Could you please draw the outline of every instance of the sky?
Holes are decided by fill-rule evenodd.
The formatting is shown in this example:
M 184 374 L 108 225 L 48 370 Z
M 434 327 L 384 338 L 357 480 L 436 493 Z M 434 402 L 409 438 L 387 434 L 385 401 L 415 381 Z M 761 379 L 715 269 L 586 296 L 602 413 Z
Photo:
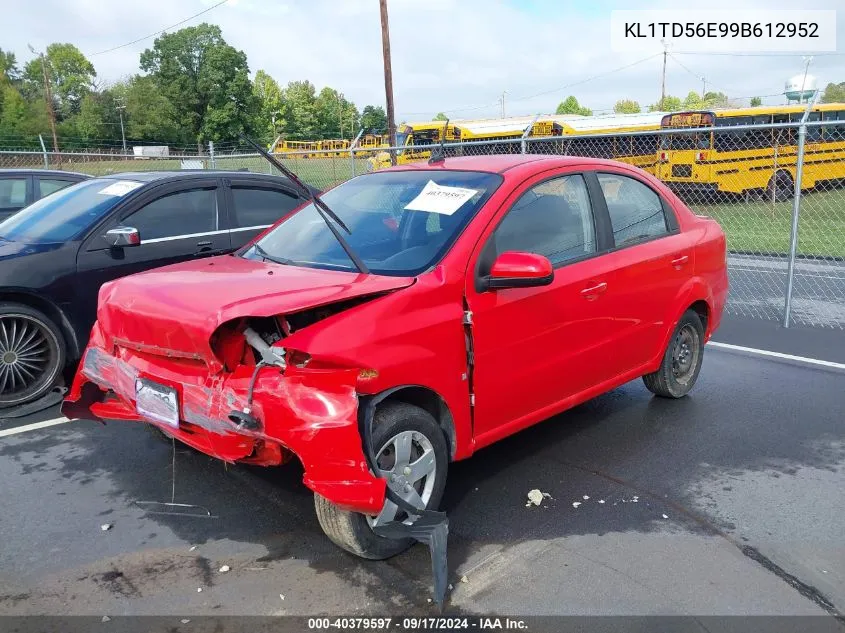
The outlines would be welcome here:
M 594 111 L 609 110 L 620 97 L 637 100 L 643 107 L 660 99 L 662 51 L 619 54 L 610 50 L 610 16 L 613 9 L 664 8 L 679 6 L 669 0 L 644 4 L 595 0 L 388 0 L 397 121 L 427 120 L 441 110 L 455 119 L 500 116 L 503 91 L 506 116 L 552 112 L 569 93 Z M 207 22 L 219 25 L 227 42 L 247 54 L 251 73 L 263 68 L 282 85 L 292 80 L 309 79 L 319 89 L 328 84 L 361 108 L 366 104 L 383 105 L 385 100 L 378 0 L 230 0 L 184 26 Z M 216 4 L 219 0 L 5 0 L 0 28 L 0 48 L 15 52 L 20 64 L 32 57 L 28 45 L 40 50 L 55 41 L 74 43 L 94 63 L 99 81 L 106 84 L 139 72 L 139 54 L 153 44 L 154 37 L 111 52 L 101 52 L 163 29 Z M 703 76 L 708 87 L 738 100 L 765 95 L 764 103 L 782 103 L 783 82 L 804 70 L 802 56 L 691 55 L 670 46 L 666 72 L 666 93 L 683 97 L 692 90 L 701 92 Z M 845 7 L 840 0 L 814 2 L 812 9 L 838 9 L 836 29 L 839 55 L 816 55 L 809 69 L 821 85 L 845 81 Z M 772 8 L 799 8 L 801 3 L 778 0 L 710 0 L 702 6 L 712 10 L 738 8 L 759 11 L 761 21 Z

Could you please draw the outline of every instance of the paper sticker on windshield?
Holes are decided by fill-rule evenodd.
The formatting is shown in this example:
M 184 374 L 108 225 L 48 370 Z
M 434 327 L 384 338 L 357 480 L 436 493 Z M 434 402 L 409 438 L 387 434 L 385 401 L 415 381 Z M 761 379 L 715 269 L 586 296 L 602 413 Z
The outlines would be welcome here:
M 127 181 L 121 180 L 113 183 L 98 191 L 99 194 L 113 196 L 123 196 L 136 189 L 142 186 L 143 183 L 132 181 Z
M 450 215 L 454 214 L 461 206 L 479 192 L 473 189 L 437 185 L 434 181 L 429 181 L 415 199 L 405 206 L 406 210 L 420 211 Z

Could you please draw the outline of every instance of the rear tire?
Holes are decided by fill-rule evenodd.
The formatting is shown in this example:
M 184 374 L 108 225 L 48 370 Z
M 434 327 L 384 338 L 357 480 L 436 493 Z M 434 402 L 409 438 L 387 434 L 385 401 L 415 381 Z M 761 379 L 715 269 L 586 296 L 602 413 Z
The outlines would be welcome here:
M 34 401 L 46 394 L 59 380 L 66 361 L 66 348 L 64 339 L 58 326 L 42 312 L 23 304 L 10 302 L 0 302 L 0 410 Z
M 658 396 L 668 398 L 681 398 L 691 390 L 697 380 L 703 360 L 704 342 L 704 329 L 699 315 L 694 310 L 687 310 L 680 319 L 671 337 L 659 369 L 654 372 L 643 376 L 643 381 L 647 389 Z
M 389 467 L 390 451 L 393 450 L 394 466 L 397 473 L 404 472 L 403 464 L 407 463 L 409 467 L 423 462 L 422 456 L 428 455 L 433 466 L 431 474 L 411 484 L 429 511 L 438 508 L 445 487 L 449 456 L 449 450 L 443 432 L 432 416 L 421 408 L 401 402 L 387 402 L 377 408 L 373 423 L 372 440 L 378 464 L 382 470 L 380 474 L 387 478 Z M 396 507 L 387 500 L 381 515 L 374 517 L 342 509 L 315 492 L 315 506 L 317 517 L 322 529 L 331 541 L 343 549 L 362 558 L 377 560 L 389 558 L 409 548 L 413 543 L 413 539 L 388 539 L 375 534 L 372 525 L 376 520 L 390 520 L 390 507 Z M 411 459 L 402 461 L 393 441 L 397 439 L 409 438 Z M 400 510 L 396 512 L 395 519 L 406 519 L 407 515 Z
M 766 192 L 768 201 L 773 199 L 777 202 L 784 202 L 790 200 L 794 194 L 794 182 L 790 173 L 786 171 L 777 171 L 771 178 L 767 186 Z

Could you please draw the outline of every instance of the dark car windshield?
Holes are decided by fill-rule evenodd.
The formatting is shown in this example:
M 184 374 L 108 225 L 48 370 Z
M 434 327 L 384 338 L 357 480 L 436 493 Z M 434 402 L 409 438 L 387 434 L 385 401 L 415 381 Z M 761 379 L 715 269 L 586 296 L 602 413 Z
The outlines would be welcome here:
M 351 235 L 342 234 L 372 273 L 397 276 L 416 275 L 430 267 L 440 259 L 473 216 L 503 180 L 500 175 L 478 172 L 434 170 L 370 173 L 351 180 L 324 194 L 321 198 L 351 230 Z M 253 259 L 265 258 L 301 266 L 347 270 L 355 270 L 353 264 L 311 203 L 289 217 L 257 242 L 258 248 L 249 248 L 243 256 Z
M 84 181 L 72 185 L 34 203 L 0 224 L 0 237 L 11 241 L 34 242 L 62 242 L 75 238 L 101 219 L 129 193 L 143 184 L 135 181 L 100 178 Z

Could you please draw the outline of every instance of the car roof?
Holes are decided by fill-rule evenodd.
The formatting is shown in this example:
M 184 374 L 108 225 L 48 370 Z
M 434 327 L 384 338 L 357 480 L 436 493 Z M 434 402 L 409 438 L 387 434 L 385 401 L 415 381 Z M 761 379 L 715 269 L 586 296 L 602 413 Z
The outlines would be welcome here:
M 245 171 L 217 170 L 198 170 L 147 171 L 143 172 L 124 172 L 98 176 L 100 179 L 129 180 L 146 183 L 160 181 L 197 179 L 210 177 L 245 177 L 276 181 L 282 180 L 289 183 L 288 177 L 282 176 Z
M 395 171 L 412 170 L 428 170 L 433 169 L 479 171 L 501 173 L 514 168 L 535 163 L 540 169 L 579 165 L 593 165 L 598 166 L 616 165 L 620 164 L 610 160 L 589 158 L 574 156 L 565 156 L 534 154 L 507 154 L 503 155 L 488 155 L 453 157 L 449 157 L 440 162 L 432 164 L 425 162 L 413 163 L 390 168 Z
M 18 175 L 23 176 L 30 175 L 34 175 L 62 177 L 67 177 L 83 179 L 91 178 L 89 175 L 77 172 L 70 171 L 30 168 L 2 168 L 0 171 L 0 177 L 7 175 Z

